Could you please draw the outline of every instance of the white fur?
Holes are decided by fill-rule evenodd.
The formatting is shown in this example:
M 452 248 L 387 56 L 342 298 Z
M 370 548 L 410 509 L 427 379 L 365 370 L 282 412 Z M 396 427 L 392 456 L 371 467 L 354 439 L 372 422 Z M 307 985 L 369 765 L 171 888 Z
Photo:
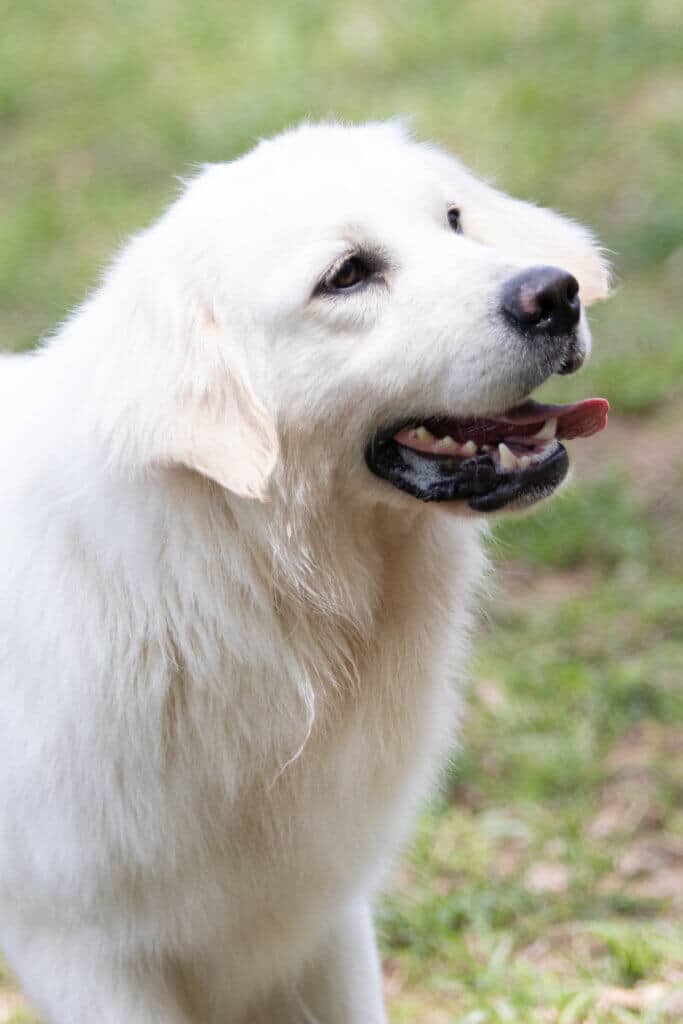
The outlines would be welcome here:
M 39 352 L 0 363 L 0 940 L 29 997 L 54 1024 L 253 1024 L 379 1024 L 385 1020 L 368 901 L 454 731 L 472 592 L 482 571 L 477 522 L 452 508 L 425 506 L 370 475 L 363 462 L 363 446 L 376 427 L 417 412 L 495 412 L 520 400 L 537 381 L 539 367 L 521 358 L 495 314 L 500 285 L 519 266 L 554 262 L 575 273 L 588 300 L 607 291 L 606 267 L 584 229 L 491 190 L 440 150 L 413 142 L 399 124 L 306 126 L 265 143 L 235 163 L 206 167 L 159 222 L 130 242 L 95 293 Z M 317 279 L 355 242 L 382 245 L 391 264 L 384 283 L 344 297 L 312 296 Z M 465 235 L 454 236 L 445 218 L 449 204 L 461 207 Z

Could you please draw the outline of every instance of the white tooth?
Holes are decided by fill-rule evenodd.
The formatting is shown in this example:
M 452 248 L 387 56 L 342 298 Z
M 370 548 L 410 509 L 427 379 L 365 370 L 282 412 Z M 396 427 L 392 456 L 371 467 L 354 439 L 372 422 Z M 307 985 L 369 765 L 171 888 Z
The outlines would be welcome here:
M 481 446 L 483 452 L 487 453 L 491 451 L 492 450 L 492 446 L 487 444 L 485 444 Z
M 454 439 L 447 435 L 436 442 L 434 446 L 435 450 L 443 451 L 446 450 L 451 452 L 457 454 L 459 450 L 459 445 Z
M 518 459 L 505 443 L 500 443 L 498 447 L 501 467 L 510 471 L 518 467 Z
M 473 440 L 469 440 L 461 445 L 461 454 L 467 456 L 471 456 L 475 455 L 477 451 L 477 445 Z
M 424 426 L 420 426 L 416 428 L 411 436 L 415 439 L 424 442 L 433 440 L 433 435 Z
M 531 437 L 535 440 L 549 440 L 555 438 L 557 426 L 557 418 L 552 418 L 545 421 L 541 429 Z
M 531 464 L 532 460 L 530 456 L 525 455 L 518 458 L 518 461 L 520 468 L 525 469 Z

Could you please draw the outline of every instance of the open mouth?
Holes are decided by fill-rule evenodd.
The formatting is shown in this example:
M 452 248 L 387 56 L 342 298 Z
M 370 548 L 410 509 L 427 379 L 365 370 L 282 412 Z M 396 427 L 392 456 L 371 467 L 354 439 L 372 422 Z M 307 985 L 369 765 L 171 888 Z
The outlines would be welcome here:
M 530 505 L 553 492 L 567 474 L 570 459 L 560 441 L 591 436 L 606 427 L 609 404 L 604 398 L 591 398 L 567 406 L 543 404 L 530 400 L 498 417 L 466 418 L 429 418 L 407 422 L 376 434 L 366 449 L 366 462 L 371 471 L 401 489 L 424 501 L 464 501 L 477 512 L 494 511 L 513 503 L 522 506 Z

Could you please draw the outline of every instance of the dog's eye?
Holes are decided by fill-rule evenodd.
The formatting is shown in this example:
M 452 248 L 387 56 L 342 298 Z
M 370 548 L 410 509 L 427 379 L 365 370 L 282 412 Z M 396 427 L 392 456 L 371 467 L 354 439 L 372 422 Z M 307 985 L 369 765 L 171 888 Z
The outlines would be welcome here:
M 448 221 L 450 226 L 455 233 L 462 234 L 462 229 L 460 217 L 460 210 L 456 207 L 451 207 L 448 211 Z
M 354 255 L 348 257 L 330 272 L 325 282 L 326 287 L 331 290 L 341 291 L 348 290 L 370 278 L 374 271 L 369 262 L 359 255 Z

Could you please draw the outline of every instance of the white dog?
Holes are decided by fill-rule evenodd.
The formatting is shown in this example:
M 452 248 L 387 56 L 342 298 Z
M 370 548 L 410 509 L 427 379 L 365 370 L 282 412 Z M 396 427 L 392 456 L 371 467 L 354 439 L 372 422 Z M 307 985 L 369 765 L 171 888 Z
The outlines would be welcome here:
M 568 467 L 562 437 L 590 434 L 604 425 L 606 403 L 596 399 L 568 407 L 540 407 L 526 398 L 549 374 L 577 369 L 590 345 L 583 305 L 607 294 L 607 268 L 588 232 L 558 216 L 495 192 L 438 149 L 412 141 L 399 124 L 302 126 L 232 163 L 207 167 L 161 219 L 127 246 L 97 291 L 37 353 L 0 362 L 0 942 L 35 1007 L 56 1024 L 379 1024 L 385 1020 L 369 900 L 452 736 L 473 591 L 482 570 L 480 523 L 496 508 L 529 504 L 558 486 Z

